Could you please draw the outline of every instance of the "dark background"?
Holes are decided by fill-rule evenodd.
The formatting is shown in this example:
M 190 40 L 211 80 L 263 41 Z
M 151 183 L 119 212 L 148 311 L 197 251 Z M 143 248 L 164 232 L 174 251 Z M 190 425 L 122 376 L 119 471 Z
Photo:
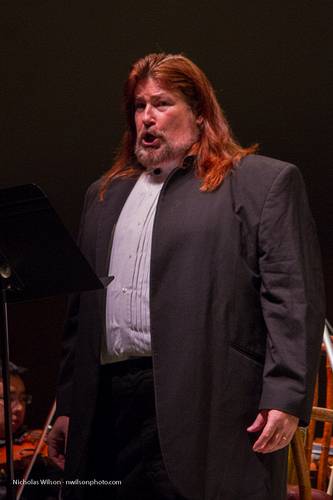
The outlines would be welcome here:
M 197 63 L 208 75 L 238 139 L 244 146 L 259 141 L 261 153 L 295 163 L 299 166 L 305 179 L 322 249 L 328 301 L 328 317 L 333 321 L 329 307 L 333 297 L 333 232 L 332 173 L 333 35 L 332 24 L 333 2 L 329 0 L 278 2 L 263 0 L 224 2 L 220 0 L 205 2 L 111 1 L 20 0 L 0 2 L 0 22 L 2 66 L 1 90 L 0 187 L 35 182 L 44 189 L 70 232 L 75 236 L 85 190 L 110 164 L 122 131 L 121 100 L 122 86 L 131 63 L 139 57 L 150 52 L 183 52 Z M 65 302 L 62 297 L 10 306 L 11 358 L 29 369 L 25 379 L 34 397 L 34 406 L 29 418 L 37 425 L 42 424 L 54 396 Z

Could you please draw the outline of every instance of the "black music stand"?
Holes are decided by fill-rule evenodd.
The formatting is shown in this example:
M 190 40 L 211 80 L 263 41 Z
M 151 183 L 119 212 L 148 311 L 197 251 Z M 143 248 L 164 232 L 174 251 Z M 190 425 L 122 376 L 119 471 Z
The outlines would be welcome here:
M 60 219 L 50 204 L 46 196 L 39 187 L 32 184 L 0 190 L 0 343 L 4 397 L 4 406 L 7 468 L 7 498 L 11 500 L 15 498 L 14 493 L 14 480 L 10 392 L 9 357 L 9 339 L 7 309 L 7 303 L 31 300 L 66 293 L 102 289 L 111 281 L 112 277 L 99 279 L 94 272 L 63 225 Z

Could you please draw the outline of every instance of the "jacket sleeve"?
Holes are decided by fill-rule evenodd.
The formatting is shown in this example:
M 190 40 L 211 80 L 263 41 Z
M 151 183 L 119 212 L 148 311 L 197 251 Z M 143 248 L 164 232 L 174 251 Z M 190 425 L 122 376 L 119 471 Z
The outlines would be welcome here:
M 259 262 L 262 279 L 261 292 L 261 302 L 264 319 L 267 329 L 267 339 L 262 394 L 260 404 L 261 409 L 278 409 L 299 417 L 301 425 L 307 425 L 311 412 L 313 393 L 318 364 L 324 325 L 324 290 L 322 277 L 320 253 L 313 220 L 309 208 L 303 181 L 298 169 L 292 165 L 287 165 L 275 179 L 267 195 L 261 217 L 259 229 Z

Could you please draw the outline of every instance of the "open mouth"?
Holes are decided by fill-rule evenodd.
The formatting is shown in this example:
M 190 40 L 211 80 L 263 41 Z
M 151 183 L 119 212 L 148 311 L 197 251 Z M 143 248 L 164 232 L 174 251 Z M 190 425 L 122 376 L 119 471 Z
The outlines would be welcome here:
M 160 139 L 155 135 L 147 132 L 147 133 L 144 134 L 142 138 L 142 143 L 144 147 L 158 147 L 160 143 Z

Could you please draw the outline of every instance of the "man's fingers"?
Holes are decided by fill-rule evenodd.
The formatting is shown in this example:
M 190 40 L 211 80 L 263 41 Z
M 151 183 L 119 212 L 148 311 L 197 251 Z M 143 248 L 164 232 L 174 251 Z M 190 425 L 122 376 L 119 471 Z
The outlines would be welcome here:
M 266 447 L 268 443 L 272 438 L 274 434 L 275 430 L 275 428 L 272 424 L 268 423 L 267 423 L 264 428 L 260 435 L 256 441 L 253 446 L 253 450 L 256 452 L 260 452 Z
M 296 429 L 298 424 L 298 418 L 294 416 L 278 410 L 268 410 L 267 422 L 259 437 L 252 447 L 255 452 L 266 453 L 273 452 L 283 448 L 289 444 Z
M 53 440 L 49 440 L 48 445 L 48 456 L 49 458 L 52 462 L 63 470 L 64 469 L 64 465 L 65 459 L 62 448 L 61 443 L 58 442 Z
M 52 455 L 54 456 L 49 455 L 49 458 L 52 462 L 54 464 L 57 466 L 62 470 L 64 470 L 65 460 L 65 459 L 64 455 Z
M 69 417 L 65 416 L 59 416 L 55 422 L 53 427 L 48 436 L 47 443 L 48 441 L 48 455 L 51 461 L 63 470 L 65 462 L 65 452 L 67 436 L 69 421 Z
M 266 423 L 267 419 L 267 411 L 262 411 L 260 412 L 259 412 L 255 420 L 254 421 L 247 429 L 248 432 L 258 432 L 263 429 Z
M 281 432 L 275 432 L 269 441 L 268 441 L 260 447 L 260 449 L 256 449 L 253 451 L 257 451 L 261 453 L 270 453 L 278 450 L 283 448 L 289 444 L 292 438 L 292 435 L 285 435 Z

